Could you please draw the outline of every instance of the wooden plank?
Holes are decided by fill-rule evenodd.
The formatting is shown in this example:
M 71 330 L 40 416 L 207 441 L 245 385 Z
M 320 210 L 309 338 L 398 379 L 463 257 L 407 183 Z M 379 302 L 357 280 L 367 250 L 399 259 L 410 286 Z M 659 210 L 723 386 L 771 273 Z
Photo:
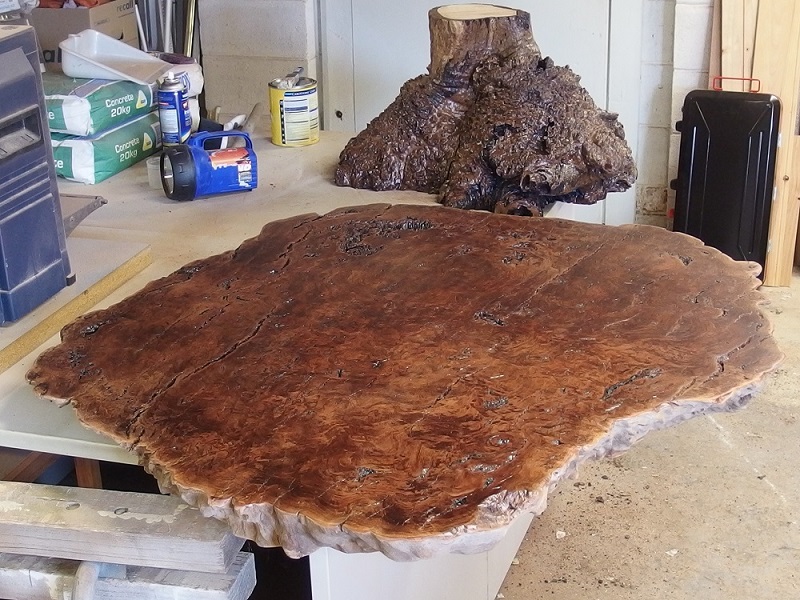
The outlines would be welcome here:
M 77 484 L 79 487 L 86 488 L 102 489 L 102 478 L 100 470 L 99 461 L 91 459 L 80 458 L 76 457 L 74 462 Z
M 721 47 L 720 51 L 721 69 L 720 74 L 726 77 L 747 78 L 752 78 L 753 60 L 759 0 L 721 0 L 720 9 L 720 37 Z M 739 91 L 751 91 L 750 83 L 746 81 L 723 81 L 722 86 L 724 90 Z M 712 57 L 714 50 L 714 31 L 712 22 Z
M 753 61 L 755 46 L 759 0 L 744 0 L 743 5 L 743 46 L 742 69 L 743 77 L 752 78 L 753 74 Z M 744 91 L 751 91 L 750 83 L 748 83 L 743 86 Z
M 34 481 L 48 468 L 58 460 L 59 456 L 51 454 L 38 452 L 30 452 L 27 456 L 9 471 L 2 476 L 5 481 L 30 483 Z
M 722 0 L 714 0 L 713 10 L 709 62 L 709 73 L 708 88 L 711 89 L 713 84 L 714 78 L 722 74 L 721 59 L 722 61 L 721 34 L 721 6 Z
M 723 77 L 732 77 L 739 78 L 744 77 L 743 70 L 743 34 L 744 0 L 722 0 L 721 9 L 721 73 Z M 726 80 L 722 82 L 723 89 L 727 91 L 743 91 L 742 82 Z
M 176 498 L 167 496 L 5 482 L 0 482 L 0 552 L 173 569 L 225 573 L 242 544 L 221 521 L 205 517 Z
M 129 567 L 125 579 L 99 578 L 95 586 L 95 597 L 104 600 L 131 600 L 144 598 L 148 600 L 246 600 L 254 589 L 256 578 L 253 555 L 241 552 L 236 555 L 228 571 L 223 574 L 167 570 L 144 567 Z M 0 554 L 0 597 L 16 600 L 62 600 L 70 597 L 75 572 L 79 563 L 69 560 Z
M 796 238 L 795 249 L 795 255 L 794 260 L 795 266 L 800 266 L 800 228 L 799 226 Z
M 600 227 L 564 220 L 444 210 L 433 205 L 372 205 L 273 221 L 237 249 L 196 261 L 111 307 L 90 314 L 62 331 L 62 343 L 41 354 L 28 374 L 35 389 L 54 399 L 78 398 L 74 406 L 82 422 L 141 452 L 161 485 L 226 519 L 241 535 L 298 557 L 326 545 L 348 552 L 377 550 L 397 560 L 425 558 L 443 552 L 477 552 L 500 540 L 509 518 L 523 510 L 542 511 L 548 490 L 583 458 L 621 452 L 646 432 L 710 411 L 733 410 L 781 360 L 781 352 L 769 334 L 752 267 L 706 248 L 698 239 L 649 226 Z M 323 296 L 325 302 L 266 314 L 265 308 Z M 592 361 L 575 361 L 574 340 L 591 340 Z M 503 345 L 486 350 L 487 336 L 502 336 Z M 636 302 L 620 300 L 621 289 L 635 290 Z M 280 269 L 281 278 L 262 277 L 272 267 Z M 463 382 L 466 368 L 482 377 Z M 617 431 L 636 431 L 634 438 L 616 436 Z M 686 344 L 685 331 L 703 342 Z M 464 248 L 482 248 L 479 259 Z M 536 433 L 536 444 L 519 442 Z M 546 319 L 536 307 L 548 307 Z
M 150 249 L 148 245 L 75 238 L 68 238 L 68 250 L 72 266 L 76 274 L 77 282 L 61 291 L 45 303 L 18 321 L 2 328 L 0 332 L 0 374 L 52 337 L 65 325 L 88 310 L 151 263 Z
M 797 161 L 800 157 L 797 108 L 800 100 L 798 85 L 800 78 L 800 61 L 798 57 L 800 46 L 800 6 L 793 0 L 772 0 L 758 3 L 758 25 L 754 57 L 753 76 L 762 81 L 762 92 L 774 94 L 780 98 L 782 105 L 782 114 L 780 132 L 782 141 L 776 157 L 775 196 L 771 211 L 768 251 L 764 276 L 765 286 L 786 286 L 790 285 L 800 210 L 798 199 L 800 178 Z

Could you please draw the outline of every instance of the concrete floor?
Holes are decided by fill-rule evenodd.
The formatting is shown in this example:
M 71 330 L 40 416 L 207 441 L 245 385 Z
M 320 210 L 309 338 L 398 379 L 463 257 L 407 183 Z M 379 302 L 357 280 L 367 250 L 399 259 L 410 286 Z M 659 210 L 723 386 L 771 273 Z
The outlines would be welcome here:
M 617 458 L 584 466 L 576 480 L 562 483 L 544 514 L 535 519 L 499 594 L 507 600 L 659 600 L 767 600 L 800 599 L 800 376 L 800 272 L 795 272 L 792 288 L 761 288 L 769 302 L 764 308 L 774 325 L 774 334 L 787 359 L 768 379 L 764 389 L 741 412 L 699 418 L 665 431 L 653 433 L 627 453 Z

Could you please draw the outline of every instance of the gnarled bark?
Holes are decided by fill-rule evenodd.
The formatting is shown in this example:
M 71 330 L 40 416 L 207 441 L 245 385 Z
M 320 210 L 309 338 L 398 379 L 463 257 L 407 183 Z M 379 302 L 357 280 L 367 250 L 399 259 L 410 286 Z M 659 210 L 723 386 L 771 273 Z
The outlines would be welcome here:
M 605 198 L 608 192 L 626 190 L 636 178 L 636 168 L 616 115 L 598 109 L 573 72 L 542 57 L 532 35 L 528 12 L 488 5 L 451 5 L 430 10 L 431 54 L 430 72 L 404 84 L 397 99 L 343 149 L 335 175 L 336 184 L 378 190 L 407 189 L 440 194 L 440 202 L 449 206 L 517 214 L 540 215 L 546 206 L 557 201 L 589 204 Z

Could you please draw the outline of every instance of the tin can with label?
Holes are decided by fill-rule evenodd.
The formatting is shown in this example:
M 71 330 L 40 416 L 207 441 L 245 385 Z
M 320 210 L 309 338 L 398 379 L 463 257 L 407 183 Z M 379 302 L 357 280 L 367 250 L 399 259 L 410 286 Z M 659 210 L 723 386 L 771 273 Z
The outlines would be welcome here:
M 182 144 L 188 139 L 191 133 L 192 118 L 186 93 L 186 85 L 179 75 L 169 72 L 159 86 L 158 95 L 159 118 L 161 127 L 162 140 L 163 146 Z
M 270 104 L 272 143 L 281 146 L 305 146 L 313 144 L 319 141 L 319 116 L 317 82 L 313 79 L 300 76 L 302 72 L 302 66 L 283 78 L 275 79 L 269 83 L 269 98 Z

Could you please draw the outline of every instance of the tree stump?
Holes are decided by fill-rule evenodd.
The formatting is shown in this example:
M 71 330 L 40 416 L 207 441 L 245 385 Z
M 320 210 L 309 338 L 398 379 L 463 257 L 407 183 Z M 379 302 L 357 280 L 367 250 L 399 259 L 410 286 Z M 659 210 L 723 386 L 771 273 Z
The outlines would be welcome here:
M 482 4 L 435 7 L 429 13 L 431 60 L 428 73 L 406 82 L 395 101 L 344 147 L 334 176 L 338 185 L 377 190 L 409 189 L 440 195 L 440 202 L 448 206 L 526 215 L 541 215 L 545 207 L 556 201 L 590 204 L 605 198 L 608 192 L 625 190 L 633 184 L 637 171 L 616 115 L 599 109 L 569 67 L 556 67 L 551 59 L 543 59 L 531 32 L 530 15 L 524 11 Z
M 523 511 L 542 512 L 550 490 L 584 461 L 626 449 L 648 432 L 701 414 L 740 407 L 781 357 L 761 311 L 755 271 L 690 237 L 647 226 L 611 227 L 550 219 L 530 219 L 437 207 L 375 205 L 320 215 L 305 215 L 267 224 L 260 235 L 232 251 L 189 264 L 116 305 L 82 317 L 62 330 L 62 343 L 39 356 L 28 376 L 40 394 L 73 405 L 81 421 L 134 450 L 163 486 L 211 515 L 228 520 L 236 534 L 301 556 L 325 545 L 347 552 L 380 551 L 397 560 L 426 557 L 445 552 L 481 552 L 500 539 L 513 519 Z

